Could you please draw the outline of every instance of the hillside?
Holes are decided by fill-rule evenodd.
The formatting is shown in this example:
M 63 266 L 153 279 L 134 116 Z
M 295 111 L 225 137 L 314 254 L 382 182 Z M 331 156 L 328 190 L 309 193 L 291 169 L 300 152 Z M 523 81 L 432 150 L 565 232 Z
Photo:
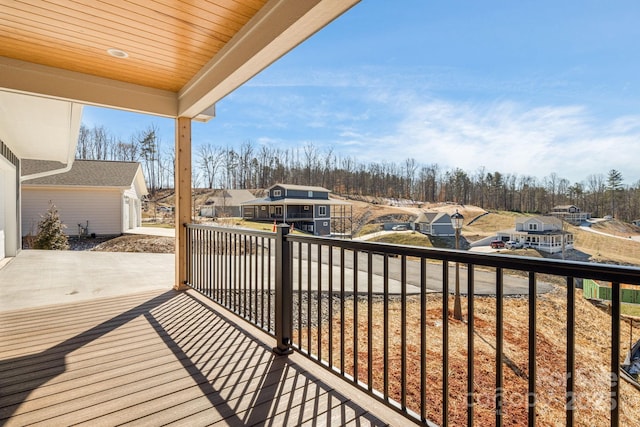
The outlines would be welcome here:
M 443 212 L 452 214 L 458 211 L 465 217 L 465 224 L 462 230 L 462 236 L 468 243 L 493 235 L 498 231 L 513 228 L 515 219 L 526 214 L 503 211 L 494 211 L 488 212 L 481 208 L 475 206 L 446 203 L 420 204 L 403 203 L 383 198 L 358 200 L 348 199 L 352 204 L 354 237 L 381 231 L 384 222 L 411 222 L 424 210 Z M 632 240 L 629 236 L 640 236 L 640 227 L 614 220 L 595 222 L 591 229 L 606 235 L 590 232 L 574 226 L 567 227 L 575 236 L 575 249 L 566 254 L 567 259 L 605 263 L 638 265 L 640 258 L 640 242 Z M 173 207 L 174 195 L 172 191 L 166 190 L 159 193 L 156 203 L 151 205 Z M 193 201 L 196 206 L 204 204 L 215 192 L 207 189 L 196 189 L 194 193 Z M 156 219 L 163 222 L 170 222 L 174 219 L 171 214 L 155 212 Z M 421 240 L 412 242 L 410 237 L 406 237 L 394 243 L 424 245 Z M 528 251 L 509 251 L 510 254 L 533 255 Z M 147 218 L 154 218 L 153 208 L 143 216 Z M 449 247 L 448 243 L 443 241 L 444 247 Z M 547 256 L 541 252 L 538 256 Z
M 640 241 L 630 239 L 629 236 L 636 236 L 640 235 L 639 227 L 629 228 L 618 221 L 607 221 L 607 224 L 597 224 L 596 230 L 613 235 L 609 236 L 588 231 L 572 226 L 568 228 L 574 234 L 575 242 L 574 247 L 579 251 L 585 255 L 586 260 L 594 262 L 630 265 L 640 265 Z M 621 229 L 626 230 L 625 238 L 616 237 Z
M 576 301 L 576 425 L 609 426 L 609 365 L 610 349 L 609 334 L 593 332 L 607 329 L 601 325 L 610 325 L 610 319 L 607 313 L 597 308 L 581 297 L 578 289 Z M 559 288 L 554 292 L 540 296 L 537 303 L 537 385 L 539 406 L 537 424 L 543 426 L 565 425 L 565 376 L 566 330 L 565 326 L 566 294 Z M 504 425 L 526 425 L 528 370 L 528 301 L 524 298 L 505 298 L 504 303 Z M 474 332 L 475 409 L 476 425 L 493 425 L 495 421 L 494 391 L 495 387 L 495 298 L 477 297 L 475 301 Z M 453 298 L 449 297 L 449 386 L 451 391 L 449 403 L 449 421 L 451 425 L 466 425 L 467 349 L 467 322 L 453 320 L 452 310 Z M 430 420 L 441 421 L 442 373 L 442 296 L 432 294 L 428 298 L 426 314 L 427 341 L 428 345 L 426 357 L 427 369 L 427 415 Z M 406 311 L 408 330 L 417 332 L 407 334 L 407 365 L 410 372 L 419 372 L 420 361 L 418 356 L 421 313 L 418 298 L 408 297 Z M 373 384 L 378 390 L 383 387 L 384 360 L 382 356 L 383 303 L 374 301 L 373 356 Z M 640 416 L 640 392 L 628 383 L 621 381 L 621 425 L 635 425 Z M 366 382 L 367 354 L 367 308 L 365 300 L 359 300 L 359 378 Z M 352 373 L 353 361 L 353 300 L 348 300 L 346 306 L 345 341 L 345 370 Z M 399 337 L 402 312 L 401 301 L 391 299 L 387 312 L 392 336 Z M 399 378 L 401 373 L 399 340 L 393 339 L 390 345 L 388 367 L 390 378 Z M 419 403 L 418 375 L 409 374 L 407 378 L 407 406 L 415 409 Z M 623 322 L 621 329 L 621 350 L 624 354 L 628 348 L 630 329 L 628 322 Z M 400 401 L 400 391 L 393 380 L 388 393 L 395 399 Z M 328 354 L 329 341 L 325 327 L 322 331 L 323 354 Z M 338 334 L 343 326 L 338 318 L 334 323 L 334 333 Z M 467 313 L 467 300 L 463 296 L 462 303 L 463 314 Z M 637 324 L 632 332 L 636 340 L 640 337 Z M 334 342 L 334 354 L 339 355 L 339 347 Z M 317 337 L 318 330 L 312 330 L 312 336 Z

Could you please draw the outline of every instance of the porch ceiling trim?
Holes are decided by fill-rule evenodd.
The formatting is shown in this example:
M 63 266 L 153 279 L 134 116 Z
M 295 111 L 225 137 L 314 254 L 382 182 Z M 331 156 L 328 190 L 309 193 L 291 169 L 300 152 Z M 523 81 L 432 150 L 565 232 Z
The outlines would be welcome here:
M 84 104 L 113 108 L 174 118 L 177 114 L 177 93 L 138 85 L 115 80 L 14 59 L 0 56 L 0 88 L 21 93 L 33 94 L 45 97 L 77 102 Z

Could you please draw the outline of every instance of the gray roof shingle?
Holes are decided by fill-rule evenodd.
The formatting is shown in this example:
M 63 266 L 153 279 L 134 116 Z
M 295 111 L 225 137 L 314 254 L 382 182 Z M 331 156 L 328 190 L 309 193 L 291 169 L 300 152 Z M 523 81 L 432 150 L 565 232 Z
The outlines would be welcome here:
M 71 169 L 67 172 L 29 180 L 23 182 L 23 184 L 32 185 L 52 185 L 106 187 L 127 187 L 131 186 L 134 180 L 139 166 L 138 162 L 107 161 L 95 160 L 75 160 Z M 63 164 L 56 162 L 24 159 L 21 163 L 22 175 L 25 176 L 49 170 L 61 168 Z

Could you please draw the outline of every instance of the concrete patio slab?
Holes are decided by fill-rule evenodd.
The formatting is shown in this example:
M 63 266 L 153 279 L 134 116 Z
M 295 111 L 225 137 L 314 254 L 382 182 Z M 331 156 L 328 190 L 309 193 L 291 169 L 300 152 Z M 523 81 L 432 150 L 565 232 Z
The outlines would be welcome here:
M 23 250 L 0 269 L 0 311 L 79 301 L 100 297 L 114 296 L 149 290 L 171 289 L 174 284 L 174 254 L 101 252 L 85 251 L 63 251 Z

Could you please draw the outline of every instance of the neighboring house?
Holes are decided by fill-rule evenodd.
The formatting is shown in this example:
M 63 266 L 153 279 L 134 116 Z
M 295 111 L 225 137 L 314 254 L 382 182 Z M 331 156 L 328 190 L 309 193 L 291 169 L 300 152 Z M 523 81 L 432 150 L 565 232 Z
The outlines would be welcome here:
M 633 225 L 640 226 L 640 219 L 635 219 L 637 220 L 633 220 L 632 223 Z
M 255 196 L 248 190 L 231 190 L 223 189 L 215 191 L 214 196 L 209 198 L 206 202 L 206 204 L 200 207 L 200 216 L 213 218 L 216 217 L 242 217 L 242 203 L 249 201 L 254 200 Z
M 580 208 L 574 205 L 559 205 L 552 208 L 550 215 L 561 219 L 574 225 L 578 225 L 582 222 L 587 220 L 591 218 L 591 213 L 581 212 Z
M 449 214 L 440 212 L 422 212 L 414 222 L 414 229 L 424 234 L 434 236 L 455 236 L 455 231 L 451 223 L 451 218 Z
M 41 216 L 47 211 L 50 201 L 55 205 L 68 235 L 118 235 L 132 228 L 141 226 L 141 212 L 142 198 L 148 193 L 141 166 L 138 162 L 101 161 L 89 160 L 75 160 L 70 170 L 63 173 L 27 180 L 22 183 L 22 235 L 36 234 Z M 30 175 L 56 168 L 55 162 L 24 160 L 22 164 L 22 175 Z
M 515 230 L 509 230 L 498 232 L 498 238 L 504 240 L 510 240 L 522 243 L 525 247 L 529 247 L 550 253 L 562 252 L 564 243 L 564 249 L 572 249 L 574 241 L 573 234 L 563 230 L 563 223 L 561 219 L 553 216 L 537 216 L 533 217 L 521 217 L 516 219 L 515 226 Z
M 75 154 L 81 120 L 82 105 L 69 101 L 47 97 L 38 97 L 17 92 L 0 90 L 0 165 L 0 262 L 6 257 L 15 257 L 22 248 L 22 237 L 21 211 L 22 199 L 20 182 L 26 177 L 20 172 L 26 159 L 41 159 L 53 161 L 60 167 L 57 171 L 44 172 L 28 177 L 33 178 L 66 170 L 71 167 Z M 3 69 L 2 76 L 7 70 Z M 40 76 L 39 81 L 44 81 Z
M 268 197 L 249 201 L 243 203 L 243 219 L 258 221 L 272 221 L 290 223 L 297 229 L 321 236 L 327 236 L 332 234 L 332 218 L 344 217 L 344 208 L 352 205 L 348 203 L 328 198 L 330 191 L 321 187 L 280 184 L 276 184 L 268 189 Z

